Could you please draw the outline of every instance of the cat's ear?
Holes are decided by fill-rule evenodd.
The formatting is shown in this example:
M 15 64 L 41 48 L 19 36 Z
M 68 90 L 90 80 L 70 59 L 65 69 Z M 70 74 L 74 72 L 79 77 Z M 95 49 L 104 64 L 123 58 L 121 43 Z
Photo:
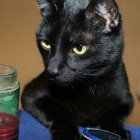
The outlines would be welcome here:
M 98 16 L 103 19 L 104 19 L 105 23 L 105 27 L 103 31 L 104 32 L 106 33 L 111 31 L 114 28 L 118 26 L 119 22 L 120 15 L 119 12 L 118 7 L 114 0 L 90 0 L 92 1 L 91 5 L 92 3 L 92 7 L 91 6 L 90 9 L 91 11 L 91 8 L 93 8 L 92 11 L 93 9 L 94 15 L 95 13 L 97 17 Z
M 52 0 L 37 0 L 39 8 L 41 11 L 42 16 L 44 17 L 48 17 L 52 15 L 53 13 L 57 11 L 57 7 L 56 3 Z

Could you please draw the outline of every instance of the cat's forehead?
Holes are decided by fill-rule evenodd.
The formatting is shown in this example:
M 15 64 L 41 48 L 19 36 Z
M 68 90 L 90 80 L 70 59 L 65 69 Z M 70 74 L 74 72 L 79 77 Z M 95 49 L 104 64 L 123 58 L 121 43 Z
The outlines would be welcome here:
M 64 6 L 63 10 L 66 12 L 72 13 L 76 13 L 80 11 L 81 10 L 86 9 L 90 1 L 91 0 L 65 0 L 64 2 Z

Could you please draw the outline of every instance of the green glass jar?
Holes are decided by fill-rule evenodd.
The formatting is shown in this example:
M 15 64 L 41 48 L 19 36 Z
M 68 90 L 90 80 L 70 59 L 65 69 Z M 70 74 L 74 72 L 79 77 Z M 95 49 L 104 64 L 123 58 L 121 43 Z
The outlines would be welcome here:
M 18 80 L 17 79 L 17 73 L 16 69 L 10 66 L 6 65 L 0 65 L 0 112 L 4 112 L 15 115 L 18 115 L 19 96 L 20 90 L 20 85 Z

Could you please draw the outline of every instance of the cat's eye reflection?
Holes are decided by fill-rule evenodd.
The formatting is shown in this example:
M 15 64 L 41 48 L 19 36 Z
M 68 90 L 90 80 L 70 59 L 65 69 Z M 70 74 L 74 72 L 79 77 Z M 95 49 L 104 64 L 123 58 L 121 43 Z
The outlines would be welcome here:
M 80 46 L 80 48 L 78 47 L 74 47 L 73 49 L 74 53 L 76 53 L 78 55 L 82 55 L 86 53 L 88 49 L 88 46 L 82 45 L 84 46 Z
M 47 44 L 43 41 L 41 41 L 41 45 L 44 49 L 49 50 L 51 49 L 51 45 Z

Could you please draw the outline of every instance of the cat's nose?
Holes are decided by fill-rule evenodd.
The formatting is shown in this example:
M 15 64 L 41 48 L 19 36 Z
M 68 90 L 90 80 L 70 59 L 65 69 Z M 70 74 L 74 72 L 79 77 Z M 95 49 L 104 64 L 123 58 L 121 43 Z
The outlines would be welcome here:
M 52 57 L 49 62 L 47 69 L 47 71 L 49 75 L 51 78 L 55 78 L 55 77 L 60 75 L 60 69 L 61 61 L 60 56 L 56 55 L 57 56 Z
M 54 68 L 48 67 L 47 71 L 50 77 L 55 78 L 57 75 L 58 77 L 60 73 L 59 72 L 58 68 Z

